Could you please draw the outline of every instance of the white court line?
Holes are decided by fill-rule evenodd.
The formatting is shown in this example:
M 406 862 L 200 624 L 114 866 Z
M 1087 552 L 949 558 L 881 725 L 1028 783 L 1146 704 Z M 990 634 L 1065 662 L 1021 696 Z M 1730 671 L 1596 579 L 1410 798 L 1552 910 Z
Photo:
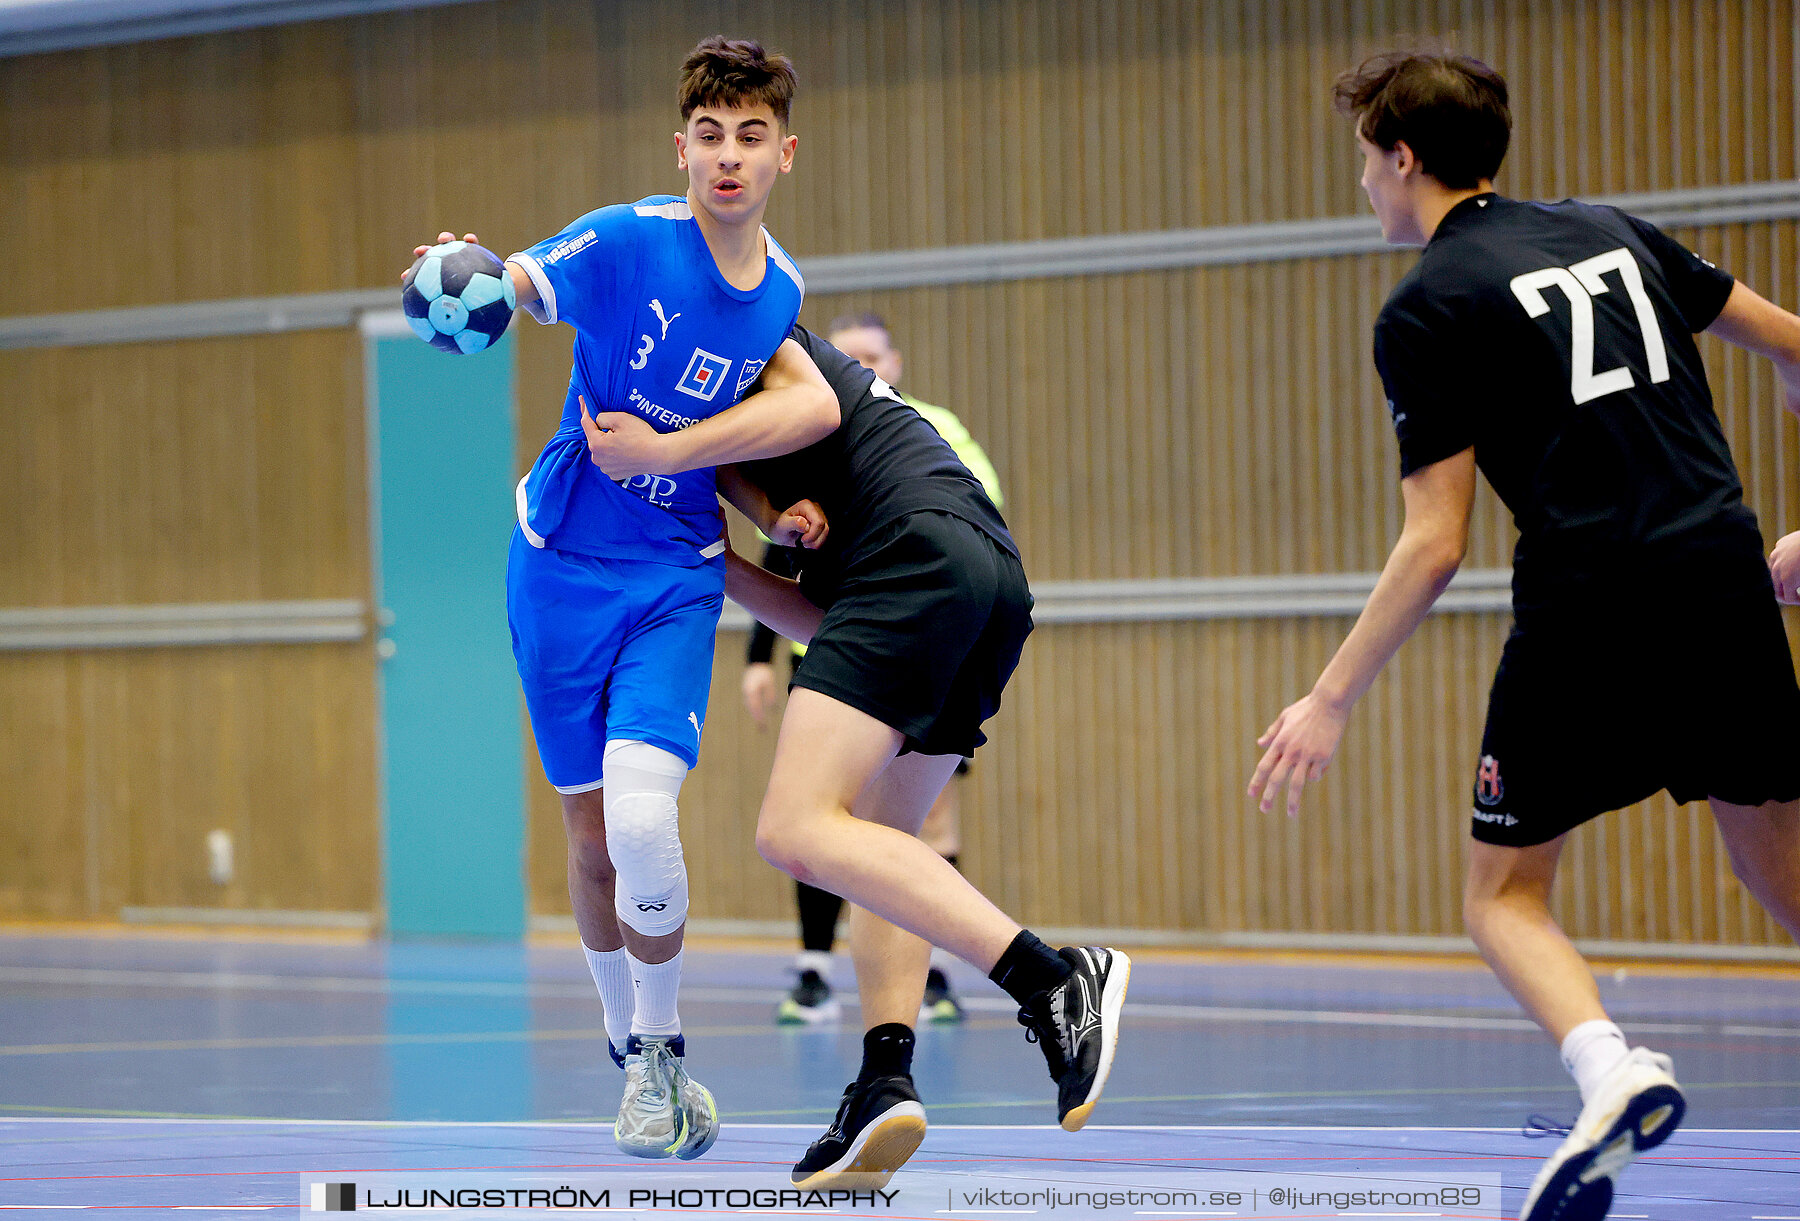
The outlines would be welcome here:
M 381 977 L 314 977 L 240 973 L 166 972 L 104 968 L 0 967 L 0 982 L 155 986 L 159 987 L 390 994 L 498 995 L 587 997 L 593 992 L 587 985 L 520 981 L 392 980 Z M 1125 1013 L 1135 1016 L 1225 1022 L 1240 1021 L 1417 1029 L 1539 1031 L 1536 1023 L 1521 1017 L 1490 1017 L 1127 1002 Z M 1800 1027 L 1639 1022 L 1632 1029 L 1647 1033 L 1800 1039 Z M 776 989 L 700 987 L 685 990 L 683 996 L 695 1002 L 732 1001 L 766 1002 L 781 995 Z M 974 997 L 964 999 L 965 1010 L 1013 1014 L 1018 1006 L 1009 1000 Z
M 384 1128 L 510 1128 L 585 1131 L 601 1126 L 593 1122 L 545 1121 L 470 1121 L 294 1119 L 259 1117 L 239 1119 L 124 1117 L 0 1116 L 0 1124 L 109 1124 L 255 1126 L 326 1126 Z M 1115 1125 L 1087 1124 L 1083 1131 L 1161 1132 L 1284 1133 L 1326 1132 L 1411 1133 L 1519 1133 L 1519 1126 L 1333 1125 Z M 1057 1124 L 933 1124 L 931 1131 L 1063 1131 Z M 1800 1129 L 1710 1129 L 1683 1126 L 1680 1135 L 1792 1135 Z M 817 1130 L 818 1123 L 727 1123 L 721 1126 L 739 1130 Z M 1800 1221 L 1799 1214 L 1779 1221 Z

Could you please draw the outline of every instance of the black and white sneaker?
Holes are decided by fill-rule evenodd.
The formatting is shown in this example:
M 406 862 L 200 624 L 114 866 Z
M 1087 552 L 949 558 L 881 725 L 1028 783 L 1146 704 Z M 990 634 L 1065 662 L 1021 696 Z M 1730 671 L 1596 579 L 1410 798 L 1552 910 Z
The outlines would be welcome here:
M 840 1014 L 840 1006 L 828 984 L 817 970 L 807 967 L 800 970 L 795 985 L 778 1005 L 776 1018 L 778 1025 L 811 1025 L 836 1021 Z
M 1058 1088 L 1058 1110 L 1061 1127 L 1070 1132 L 1082 1129 L 1104 1089 L 1116 1049 L 1119 1024 L 1130 973 L 1130 961 L 1123 952 L 1100 947 L 1063 947 L 1058 953 L 1074 967 L 1072 974 L 1058 987 L 1037 995 L 1019 1012 L 1019 1022 L 1027 1027 L 1028 1040 L 1039 1043 Z
M 1662 1143 L 1680 1125 L 1686 1105 L 1668 1056 L 1636 1047 L 1601 1081 L 1564 1142 L 1538 1172 L 1520 1214 L 1523 1221 L 1597 1221 L 1607 1215 L 1613 1199 L 1615 1180 L 1639 1153 Z
M 909 1075 L 855 1081 L 846 1089 L 834 1122 L 793 1167 L 790 1180 L 797 1187 L 815 1190 L 829 1189 L 872 1190 L 884 1187 L 894 1172 L 904 1165 L 923 1141 L 927 1128 L 925 1113 Z

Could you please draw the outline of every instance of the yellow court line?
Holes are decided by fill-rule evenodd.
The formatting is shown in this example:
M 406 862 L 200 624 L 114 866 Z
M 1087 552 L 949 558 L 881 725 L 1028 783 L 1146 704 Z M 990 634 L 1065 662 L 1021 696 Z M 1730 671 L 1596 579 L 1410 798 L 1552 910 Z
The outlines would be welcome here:
M 1135 946 L 1124 940 L 1118 944 L 1138 960 L 1182 963 L 1308 965 L 1386 969 L 1463 969 L 1486 974 L 1487 966 L 1471 948 L 1468 953 L 1346 950 L 1286 950 L 1232 947 Z M 361 945 L 382 940 L 376 933 L 364 930 L 271 928 L 265 925 L 143 925 L 108 922 L 11 920 L 0 923 L 0 937 L 85 936 L 106 940 L 150 939 L 159 940 L 259 941 L 343 945 Z M 1609 972 L 1621 967 L 1643 976 L 1795 979 L 1800 969 L 1795 963 L 1593 957 L 1587 960 L 1596 971 Z M 685 942 L 694 949 L 747 952 L 792 953 L 792 940 L 750 936 L 694 935 Z M 573 932 L 527 932 L 525 944 L 532 947 L 574 947 L 580 940 Z
M 0 937 L 90 937 L 97 940 L 220 941 L 236 942 L 253 941 L 288 943 L 342 945 L 364 945 L 380 939 L 372 931 L 357 929 L 305 928 L 285 928 L 266 925 L 130 924 L 110 922 L 9 920 L 0 923 Z
M 271 1048 L 375 1046 L 384 1045 L 446 1045 L 478 1043 L 583 1040 L 603 1040 L 606 1034 L 602 1029 L 383 1034 L 143 1041 L 108 1043 L 73 1043 L 0 1046 L 0 1056 L 50 1055 L 84 1053 L 122 1053 L 164 1051 L 241 1050 Z M 750 1026 L 693 1028 L 683 1033 L 693 1036 L 716 1037 L 767 1035 L 772 1028 L 766 1024 Z

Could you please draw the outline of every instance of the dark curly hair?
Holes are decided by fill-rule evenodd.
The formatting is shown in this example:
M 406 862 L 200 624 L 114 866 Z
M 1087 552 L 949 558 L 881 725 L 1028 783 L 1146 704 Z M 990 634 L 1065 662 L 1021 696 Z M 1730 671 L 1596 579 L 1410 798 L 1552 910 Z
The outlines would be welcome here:
M 686 121 L 697 108 L 709 106 L 740 108 L 768 105 L 783 128 L 787 125 L 797 80 L 791 60 L 783 54 L 769 52 L 758 42 L 715 35 L 700 42 L 682 62 L 678 96 L 681 116 Z

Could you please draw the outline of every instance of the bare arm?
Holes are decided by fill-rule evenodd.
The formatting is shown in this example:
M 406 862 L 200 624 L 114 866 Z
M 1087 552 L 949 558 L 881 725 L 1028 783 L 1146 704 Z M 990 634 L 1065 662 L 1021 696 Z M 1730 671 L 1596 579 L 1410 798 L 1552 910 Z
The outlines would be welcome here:
M 1414 472 L 1401 483 L 1406 512 L 1404 528 L 1358 620 L 1308 695 L 1285 709 L 1256 743 L 1265 750 L 1248 790 L 1266 813 L 1284 781 L 1288 786 L 1287 806 L 1290 817 L 1296 815 L 1305 783 L 1322 775 L 1336 750 L 1350 711 L 1398 649 L 1415 630 L 1454 576 L 1466 551 L 1475 480 L 1474 450 L 1469 449 Z
M 755 524 L 769 540 L 779 546 L 818 549 L 829 536 L 829 523 L 821 506 L 809 499 L 801 500 L 781 513 L 774 511 L 762 489 L 750 481 L 734 465 L 719 469 L 721 492 L 727 500 Z
M 585 423 L 591 458 L 610 478 L 621 479 L 647 474 L 669 475 L 732 462 L 742 462 L 789 453 L 818 441 L 838 427 L 841 421 L 838 398 L 800 344 L 785 339 L 761 374 L 762 389 L 716 415 L 675 432 L 659 433 L 632 413 L 602 412 Z
M 1800 318 L 1767 300 L 1740 282 L 1734 285 L 1724 308 L 1707 332 L 1743 349 L 1768 357 L 1775 365 L 1784 387 L 1786 409 L 1800 416 Z
M 809 643 L 823 618 L 823 611 L 808 600 L 801 592 L 798 582 L 777 576 L 733 552 L 728 552 L 725 593 L 761 622 L 780 635 L 802 644 Z
M 509 260 L 504 265 L 516 293 L 516 308 L 527 309 L 539 300 L 539 293 L 536 285 L 527 272 L 517 263 Z
M 719 490 L 724 499 L 741 513 L 767 537 L 775 528 L 778 516 L 762 488 L 745 477 L 734 463 L 718 467 L 717 475 Z

